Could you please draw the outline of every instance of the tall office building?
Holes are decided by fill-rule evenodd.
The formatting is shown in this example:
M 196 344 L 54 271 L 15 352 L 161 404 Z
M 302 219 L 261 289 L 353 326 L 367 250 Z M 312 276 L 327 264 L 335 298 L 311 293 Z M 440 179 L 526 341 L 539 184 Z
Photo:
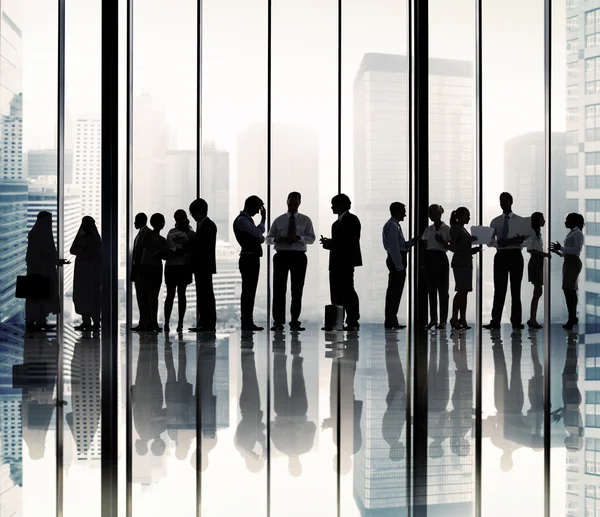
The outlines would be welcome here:
M 57 176 L 57 151 L 53 149 L 42 149 L 40 150 L 29 150 L 26 154 L 27 169 L 27 178 L 34 178 L 40 176 Z M 65 150 L 64 177 L 64 181 L 65 185 L 73 184 L 73 150 Z
M 27 226 L 28 232 L 36 222 L 37 214 L 41 211 L 50 211 L 53 215 L 53 233 L 55 241 L 58 246 L 57 225 L 57 185 L 56 176 L 29 177 L 29 185 L 27 215 Z M 64 200 L 64 211 L 62 219 L 64 235 L 64 248 L 66 256 L 77 234 L 81 221 L 81 212 L 82 208 L 80 187 L 71 185 L 65 185 Z M 63 267 L 64 275 L 63 289 L 66 294 L 72 292 L 74 267 Z
M 2 146 L 0 149 L 0 158 L 2 178 L 11 179 L 22 179 L 24 175 L 23 144 L 23 106 L 22 92 L 14 96 L 10 103 L 9 115 L 2 115 L 1 121 L 2 125 Z
M 504 189 L 514 195 L 515 212 L 527 218 L 534 212 L 545 212 L 545 189 L 539 188 L 545 184 L 545 133 L 540 131 L 517 136 L 505 142 L 504 155 Z M 578 210 L 577 203 L 566 198 L 573 189 L 577 190 L 577 184 L 571 176 L 568 182 L 565 172 L 566 133 L 554 132 L 551 137 L 552 196 L 551 213 L 546 215 L 552 223 L 552 234 L 560 233 L 565 214 Z M 555 296 L 551 298 L 551 312 L 553 321 L 562 321 L 567 315 L 563 298 Z M 560 285 L 562 262 L 554 260 L 550 262 L 553 285 Z M 528 284 L 525 289 L 527 302 L 531 293 L 531 289 Z M 508 318 L 508 310 L 504 316 Z M 491 272 L 488 278 L 492 278 Z
M 389 204 L 395 200 L 409 204 L 408 145 L 408 73 L 406 56 L 370 53 L 364 56 L 354 83 L 354 190 L 353 209 L 362 222 L 361 243 L 365 267 L 357 269 L 357 286 L 361 301 L 361 317 L 363 321 L 380 321 L 383 316 L 383 302 L 387 281 L 387 272 L 381 240 L 382 227 L 389 218 Z M 449 209 L 462 205 L 474 208 L 475 197 L 473 136 L 474 132 L 474 97 L 473 64 L 464 60 L 429 59 L 430 116 L 429 141 L 430 151 L 430 200 Z M 408 237 L 409 229 L 405 223 L 404 230 Z
M 273 179 L 271 187 L 271 220 L 285 212 L 287 195 L 292 191 L 298 191 L 303 195 L 300 211 L 311 218 L 318 238 L 319 230 L 319 139 L 312 129 L 294 125 L 274 123 L 272 129 L 272 145 L 271 168 L 273 172 Z M 266 128 L 264 123 L 254 123 L 238 136 L 237 151 L 237 204 L 234 211 L 236 215 L 243 207 L 245 199 L 251 195 L 258 195 L 266 203 L 267 183 Z M 308 246 L 309 268 L 304 289 L 302 321 L 322 321 L 322 304 L 319 295 L 320 291 L 319 272 L 321 266 L 319 262 L 319 245 L 317 240 L 314 245 Z M 262 266 L 256 308 L 266 307 L 266 289 L 262 287 L 266 285 L 266 267 Z
M 99 118 L 78 118 L 76 122 L 75 133 L 74 168 L 73 176 L 74 184 L 81 188 L 81 204 L 85 214 L 93 217 L 96 221 L 100 221 L 101 213 L 101 122 Z

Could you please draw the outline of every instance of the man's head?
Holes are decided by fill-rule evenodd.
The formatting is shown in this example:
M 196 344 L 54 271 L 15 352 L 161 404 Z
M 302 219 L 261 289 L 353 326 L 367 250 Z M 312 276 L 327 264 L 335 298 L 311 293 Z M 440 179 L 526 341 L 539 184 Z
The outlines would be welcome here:
M 338 194 L 332 198 L 331 203 L 331 208 L 333 213 L 337 215 L 342 214 L 347 211 L 351 209 L 351 202 L 348 196 L 344 194 Z
M 135 216 L 134 225 L 135 229 L 140 229 L 147 225 L 148 219 L 147 215 L 144 213 L 139 213 Z
M 208 205 L 206 201 L 201 198 L 198 198 L 191 203 L 189 207 L 189 211 L 193 218 L 198 222 L 205 218 L 208 213 Z
M 162 213 L 156 213 L 151 216 L 150 221 L 151 227 L 152 225 L 153 230 L 158 231 L 162 230 L 164 228 L 165 224 L 165 219 Z
M 301 203 L 301 194 L 298 192 L 292 192 L 288 195 L 287 202 L 288 212 L 292 214 L 297 213 L 300 205 Z
M 390 206 L 390 215 L 399 221 L 403 221 L 406 216 L 406 208 L 404 204 L 399 202 L 393 202 Z
M 259 213 L 260 209 L 264 206 L 264 202 L 258 196 L 254 195 L 249 197 L 245 200 L 244 211 L 248 213 L 251 217 Z
M 511 194 L 507 192 L 502 192 L 499 197 L 500 205 L 504 214 L 508 214 L 512 211 L 513 199 L 512 195 Z

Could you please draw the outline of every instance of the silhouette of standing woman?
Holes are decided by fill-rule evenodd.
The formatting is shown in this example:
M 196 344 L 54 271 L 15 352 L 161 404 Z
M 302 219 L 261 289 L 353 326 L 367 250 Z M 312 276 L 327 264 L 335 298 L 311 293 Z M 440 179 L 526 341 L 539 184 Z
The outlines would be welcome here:
M 528 253 L 530 253 L 530 258 L 528 266 L 528 275 L 529 281 L 534 285 L 533 296 L 531 302 L 530 318 L 527 322 L 528 328 L 539 329 L 543 327 L 537 321 L 537 311 L 539 299 L 541 298 L 543 291 L 544 258 L 550 258 L 550 254 L 545 252 L 543 248 L 543 240 L 541 234 L 541 229 L 545 224 L 545 220 L 543 214 L 539 212 L 534 212 L 531 216 L 531 224 L 533 231 L 532 235 L 526 240 L 526 245 Z
M 160 231 L 165 227 L 165 218 L 161 213 L 156 213 L 151 216 L 150 221 L 152 229 L 143 252 L 143 256 L 141 262 L 141 279 L 147 287 L 148 303 L 150 310 L 149 318 L 145 330 L 154 331 L 160 331 L 157 318 L 158 308 L 158 301 L 162 280 L 163 272 L 162 259 L 166 257 L 167 246 L 165 238 L 160 235 Z
M 26 317 L 26 326 L 28 330 L 46 330 L 51 327 L 46 320 L 49 314 L 58 314 L 60 310 L 60 303 L 58 289 L 58 275 L 57 266 L 68 265 L 69 261 L 58 258 L 52 230 L 52 216 L 50 212 L 43 211 L 38 213 L 36 222 L 28 234 L 28 245 L 26 255 L 27 275 L 38 275 L 48 279 L 50 287 L 48 297 L 44 299 L 33 299 L 27 298 L 25 307 Z
M 453 301 L 452 317 L 450 322 L 453 329 L 469 329 L 466 319 L 467 300 L 468 294 L 472 289 L 472 276 L 473 272 L 472 255 L 482 250 L 481 247 L 472 248 L 472 242 L 477 239 L 471 236 L 464 226 L 470 221 L 470 213 L 468 209 L 464 207 L 460 207 L 452 213 L 450 221 L 451 225 L 450 234 L 450 248 L 454 253 L 452 261 L 452 265 L 455 281 L 455 288 L 456 294 Z
M 176 291 L 178 296 L 178 321 L 177 332 L 182 332 L 187 303 L 186 296 L 187 286 L 192 283 L 192 273 L 190 255 L 185 251 L 184 247 L 195 235 L 190 226 L 190 222 L 184 210 L 180 209 L 174 213 L 175 227 L 168 232 L 166 240 L 168 249 L 164 275 L 167 291 L 164 306 L 164 313 L 165 317 L 164 330 L 168 332 L 171 315 Z
M 76 326 L 74 330 L 87 331 L 98 331 L 100 327 L 102 296 L 102 242 L 93 218 L 89 216 L 84 216 L 79 231 L 70 249 L 70 253 L 75 256 L 75 264 L 73 290 L 73 300 L 76 312 L 82 316 L 82 324 Z
M 428 214 L 433 224 L 426 228 L 421 238 L 425 242 L 426 248 L 423 265 L 429 295 L 430 321 L 426 328 L 431 329 L 437 326 L 438 329 L 444 329 L 447 323 L 449 299 L 449 263 L 447 255 L 448 245 L 450 238 L 450 227 L 442 221 L 443 208 L 439 205 L 434 204 L 429 207 Z M 439 297 L 439 321 L 438 316 L 438 295 Z
M 568 311 L 568 321 L 562 326 L 567 330 L 572 330 L 574 326 L 578 323 L 577 313 L 578 295 L 577 297 L 578 281 L 578 277 L 582 268 L 582 264 L 580 256 L 584 243 L 584 236 L 582 230 L 585 225 L 583 215 L 576 213 L 571 213 L 566 216 L 565 225 L 570 231 L 567 235 L 562 246 L 558 242 L 550 244 L 550 250 L 560 256 L 564 257 L 564 261 L 562 270 L 563 280 L 562 286 Z

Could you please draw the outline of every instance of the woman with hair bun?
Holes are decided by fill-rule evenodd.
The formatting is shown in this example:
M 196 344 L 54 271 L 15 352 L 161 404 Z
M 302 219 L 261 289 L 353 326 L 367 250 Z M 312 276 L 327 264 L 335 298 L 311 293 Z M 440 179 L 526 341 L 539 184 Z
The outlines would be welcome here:
M 539 329 L 543 327 L 537 321 L 537 314 L 538 304 L 543 292 L 544 258 L 550 258 L 550 254 L 544 251 L 541 233 L 541 229 L 545 224 L 545 220 L 542 212 L 534 212 L 531 216 L 531 225 L 533 232 L 526 241 L 527 250 L 530 255 L 528 266 L 528 275 L 529 281 L 534 285 L 533 296 L 531 301 L 530 316 L 527 322 L 528 327 L 534 329 Z
M 428 329 L 444 329 L 447 323 L 449 299 L 449 263 L 447 255 L 450 238 L 450 227 L 441 220 L 444 210 L 442 206 L 437 204 L 432 204 L 427 211 L 432 224 L 425 229 L 421 238 L 425 243 L 425 252 L 422 266 L 427 284 L 429 298 L 430 320 L 426 327 Z M 438 317 L 438 296 L 439 298 L 439 320 Z

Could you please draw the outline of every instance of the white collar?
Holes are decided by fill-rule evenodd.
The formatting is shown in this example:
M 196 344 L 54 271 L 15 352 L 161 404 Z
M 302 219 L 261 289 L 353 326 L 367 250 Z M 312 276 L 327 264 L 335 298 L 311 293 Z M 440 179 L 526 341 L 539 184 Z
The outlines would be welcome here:
M 293 214 L 288 211 L 287 213 L 286 211 L 286 215 L 288 219 L 293 216 L 293 217 L 297 218 L 297 217 L 299 213 L 300 212 L 297 212 Z
M 507 215 L 510 220 L 515 214 L 512 211 L 507 214 L 503 213 L 502 213 L 501 217 L 504 219 Z
M 348 213 L 348 211 L 347 211 L 343 212 L 344 213 L 338 215 L 338 220 L 341 221 L 344 215 Z
M 576 226 L 570 230 L 569 233 L 572 233 L 576 231 L 581 231 L 581 229 L 577 226 Z

